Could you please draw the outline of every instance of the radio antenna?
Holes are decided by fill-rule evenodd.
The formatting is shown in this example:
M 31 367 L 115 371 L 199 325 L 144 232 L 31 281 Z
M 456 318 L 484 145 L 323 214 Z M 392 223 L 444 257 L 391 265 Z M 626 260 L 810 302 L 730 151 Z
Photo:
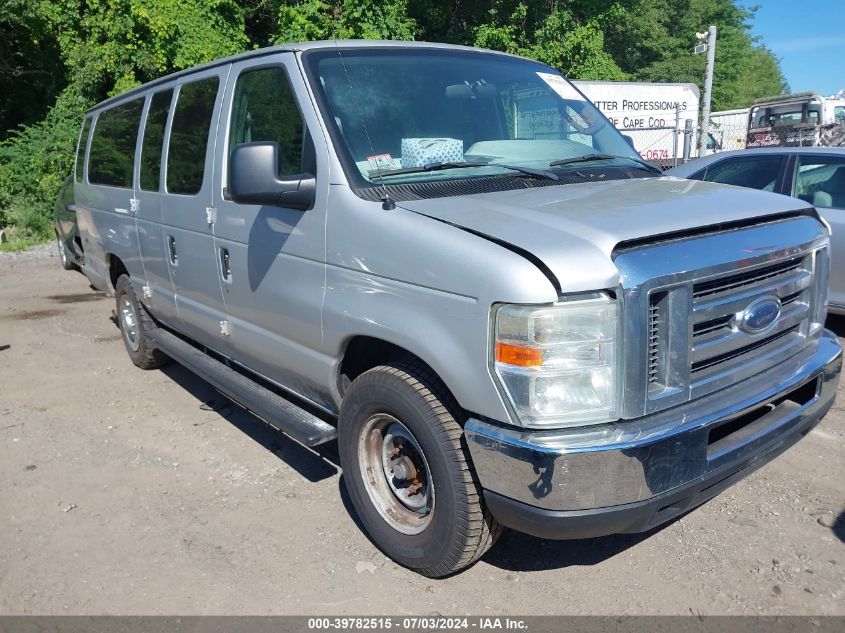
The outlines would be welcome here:
M 357 95 L 348 72 L 342 53 L 335 38 L 334 43 L 349 86 L 350 86 L 352 94 L 352 99 L 359 117 L 368 144 L 371 150 L 371 156 L 375 156 L 376 153 L 363 116 L 358 100 Z M 383 177 L 381 167 L 377 159 L 375 164 L 377 175 L 382 190 L 381 201 L 383 210 L 392 210 L 396 207 L 395 203 L 390 197 L 386 188 Z

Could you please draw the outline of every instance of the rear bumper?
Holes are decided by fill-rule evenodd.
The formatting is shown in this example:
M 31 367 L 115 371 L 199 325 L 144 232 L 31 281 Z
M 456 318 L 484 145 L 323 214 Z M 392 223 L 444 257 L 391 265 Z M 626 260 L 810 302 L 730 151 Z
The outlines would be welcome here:
M 648 530 L 701 504 L 785 451 L 813 428 L 833 405 L 843 354 L 836 337 L 826 330 L 817 343 L 781 366 L 689 404 L 645 418 L 596 427 L 558 431 L 531 431 L 470 419 L 465 428 L 469 448 L 491 512 L 505 526 L 546 538 L 579 538 Z

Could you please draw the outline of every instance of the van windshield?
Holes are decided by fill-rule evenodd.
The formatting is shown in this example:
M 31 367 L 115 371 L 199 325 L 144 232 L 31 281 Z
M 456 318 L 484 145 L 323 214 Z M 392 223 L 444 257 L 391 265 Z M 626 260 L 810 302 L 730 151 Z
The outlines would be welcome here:
M 325 120 L 331 129 L 348 174 L 357 184 L 404 183 L 510 174 L 518 167 L 557 173 L 582 171 L 590 167 L 642 169 L 640 156 L 599 111 L 565 79 L 548 66 L 518 58 L 474 51 L 396 48 L 365 49 L 348 48 L 307 52 L 303 57 Z M 589 160 L 569 160 L 590 155 Z

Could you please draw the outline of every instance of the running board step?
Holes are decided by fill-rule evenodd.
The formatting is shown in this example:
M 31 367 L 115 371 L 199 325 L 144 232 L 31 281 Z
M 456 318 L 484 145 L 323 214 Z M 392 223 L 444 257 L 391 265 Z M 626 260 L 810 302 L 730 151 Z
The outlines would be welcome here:
M 269 424 L 307 446 L 312 447 L 335 439 L 337 435 L 335 427 L 293 403 L 234 370 L 162 328 L 157 328 L 146 333 L 160 350 L 204 379 L 229 398 Z

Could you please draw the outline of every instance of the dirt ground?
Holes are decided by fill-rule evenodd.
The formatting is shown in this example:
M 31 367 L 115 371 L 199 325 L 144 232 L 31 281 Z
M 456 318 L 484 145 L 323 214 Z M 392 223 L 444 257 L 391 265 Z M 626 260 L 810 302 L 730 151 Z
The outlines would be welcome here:
M 361 532 L 346 497 L 333 443 L 317 454 L 298 445 L 223 399 L 209 386 L 176 364 L 159 371 L 142 372 L 130 363 L 111 315 L 114 300 L 92 291 L 83 275 L 61 271 L 50 245 L 21 253 L 0 253 L 0 613 L 5 614 L 633 614 L 845 614 L 845 391 L 827 418 L 797 446 L 711 502 L 670 525 L 645 535 L 609 537 L 579 542 L 551 542 L 509 532 L 474 568 L 440 582 L 420 577 L 388 561 Z M 845 336 L 845 319 L 827 324 Z

